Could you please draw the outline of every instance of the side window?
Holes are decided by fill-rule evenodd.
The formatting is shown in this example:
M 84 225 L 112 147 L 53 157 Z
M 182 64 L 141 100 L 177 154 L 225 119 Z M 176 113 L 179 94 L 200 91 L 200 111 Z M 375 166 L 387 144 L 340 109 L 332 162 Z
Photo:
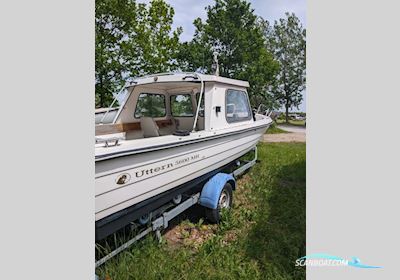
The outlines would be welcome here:
M 134 114 L 135 118 L 146 117 L 163 117 L 166 115 L 166 111 L 165 96 L 161 94 L 141 93 L 139 96 Z
M 191 96 L 190 94 L 180 94 L 176 95 L 171 95 L 171 111 L 173 116 L 176 117 L 193 117 L 193 109 L 192 105 Z
M 204 94 L 203 94 L 200 106 L 199 115 L 200 117 L 204 117 L 204 101 L 205 97 Z M 198 104 L 199 99 L 200 95 L 199 91 L 197 94 L 196 92 L 196 104 Z
M 226 118 L 229 123 L 243 121 L 252 119 L 251 107 L 250 109 L 247 93 L 243 91 L 229 89 L 226 93 Z

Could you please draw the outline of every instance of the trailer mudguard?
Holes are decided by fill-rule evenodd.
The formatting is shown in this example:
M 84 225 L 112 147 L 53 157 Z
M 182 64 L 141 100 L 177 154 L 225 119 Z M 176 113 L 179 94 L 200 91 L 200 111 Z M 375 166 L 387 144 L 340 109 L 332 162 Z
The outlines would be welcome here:
M 212 209 L 216 209 L 217 207 L 220 194 L 223 188 L 227 182 L 230 182 L 234 191 L 236 185 L 234 177 L 230 174 L 222 173 L 218 173 L 211 178 L 204 186 L 202 190 L 200 195 L 199 204 L 205 207 Z

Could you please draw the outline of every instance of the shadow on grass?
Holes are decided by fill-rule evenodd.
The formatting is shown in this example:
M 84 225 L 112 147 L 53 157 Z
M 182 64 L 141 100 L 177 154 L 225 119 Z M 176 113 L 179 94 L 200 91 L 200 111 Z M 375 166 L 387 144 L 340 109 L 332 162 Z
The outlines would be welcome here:
M 199 219 L 204 219 L 205 215 L 205 212 L 204 208 L 199 205 L 195 205 L 193 206 L 171 220 L 169 221 L 169 225 L 167 229 L 164 230 L 164 233 L 174 229 L 174 227 L 178 225 L 183 221 L 187 220 L 192 223 L 196 224 L 201 220 Z M 206 224 L 208 223 L 205 220 Z
M 261 270 L 265 272 L 264 278 L 274 278 L 278 275 L 281 277 L 296 279 L 305 279 L 305 267 L 295 267 L 295 260 L 300 257 L 306 254 L 306 161 L 300 161 L 293 164 L 282 166 L 277 175 L 270 186 L 260 184 L 257 188 L 257 192 L 264 193 L 261 197 L 266 197 L 266 200 L 260 199 L 258 204 L 256 217 L 254 226 L 247 237 L 246 244 L 246 252 L 249 257 L 257 261 Z

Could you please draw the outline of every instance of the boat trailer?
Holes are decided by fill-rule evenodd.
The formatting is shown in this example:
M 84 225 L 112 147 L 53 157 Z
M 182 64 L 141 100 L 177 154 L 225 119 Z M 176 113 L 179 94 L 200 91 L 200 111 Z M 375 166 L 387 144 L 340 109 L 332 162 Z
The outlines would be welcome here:
M 229 174 L 223 173 L 218 173 L 209 179 L 201 191 L 193 195 L 170 210 L 162 213 L 162 215 L 153 221 L 151 223 L 149 227 L 142 231 L 134 237 L 102 258 L 95 262 L 95 268 L 97 268 L 113 257 L 129 247 L 136 242 L 151 232 L 155 232 L 157 237 L 161 242 L 161 230 L 167 228 L 170 221 L 177 216 L 194 205 L 198 204 L 210 208 L 210 203 L 205 203 L 204 200 L 210 201 L 210 198 L 214 201 L 218 201 L 222 187 L 221 188 L 221 183 L 225 184 L 229 178 L 234 181 L 239 176 L 254 165 L 257 161 L 257 147 L 254 147 L 254 159 L 247 161 L 242 165 Z M 216 192 L 211 192 L 212 197 L 204 198 L 205 190 L 207 187 L 220 190 Z M 210 196 L 210 192 L 206 192 L 208 196 Z M 225 178 L 222 181 L 219 177 Z M 95 279 L 99 279 L 96 274 Z M 215 204 L 214 206 L 216 210 Z

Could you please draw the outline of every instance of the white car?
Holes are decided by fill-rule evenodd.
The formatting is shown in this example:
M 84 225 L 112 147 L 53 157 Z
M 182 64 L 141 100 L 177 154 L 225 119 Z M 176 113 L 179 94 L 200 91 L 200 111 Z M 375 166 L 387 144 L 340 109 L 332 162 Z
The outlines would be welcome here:
M 294 119 L 297 120 L 305 120 L 306 118 L 302 116 L 298 115 L 295 115 Z

